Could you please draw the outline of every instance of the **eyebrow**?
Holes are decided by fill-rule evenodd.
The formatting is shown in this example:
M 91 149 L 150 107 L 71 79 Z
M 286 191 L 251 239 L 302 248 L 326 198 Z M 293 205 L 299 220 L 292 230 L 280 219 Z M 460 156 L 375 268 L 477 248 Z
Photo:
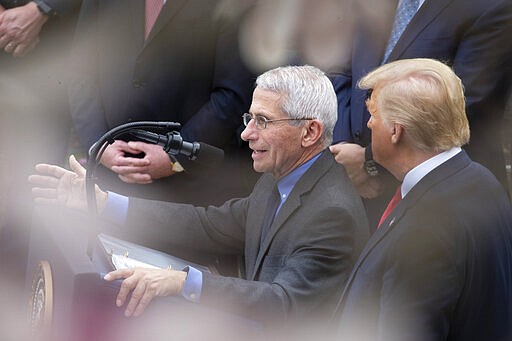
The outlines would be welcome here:
M 262 116 L 268 119 L 272 116 L 268 113 L 264 112 L 258 112 L 254 113 L 254 112 L 249 111 L 247 112 L 253 116 Z

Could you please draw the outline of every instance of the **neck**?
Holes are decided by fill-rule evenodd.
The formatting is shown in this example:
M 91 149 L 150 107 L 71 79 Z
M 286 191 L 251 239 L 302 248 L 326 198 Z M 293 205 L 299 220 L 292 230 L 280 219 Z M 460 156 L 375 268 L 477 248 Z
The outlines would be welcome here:
M 440 153 L 440 152 L 425 151 L 421 150 L 413 149 L 408 149 L 398 154 L 397 158 L 394 160 L 390 160 L 389 164 L 393 164 L 388 169 L 395 178 L 401 182 L 402 182 L 406 174 L 411 170 L 420 164 L 429 159 Z
M 321 148 L 309 148 L 304 150 L 304 153 L 300 155 L 300 156 L 295 163 L 294 167 L 290 168 L 286 173 L 278 174 L 274 173 L 273 175 L 276 180 L 279 180 L 289 174 L 294 170 L 310 160 L 325 149 Z

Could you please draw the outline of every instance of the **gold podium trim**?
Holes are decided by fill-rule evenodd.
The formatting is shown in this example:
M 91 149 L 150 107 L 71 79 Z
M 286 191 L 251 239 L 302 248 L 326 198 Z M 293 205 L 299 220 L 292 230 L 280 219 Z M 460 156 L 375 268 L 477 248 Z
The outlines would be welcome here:
M 46 340 L 50 335 L 52 323 L 53 305 L 53 284 L 51 267 L 49 262 L 45 260 L 39 262 L 38 267 L 33 276 L 31 297 L 29 307 L 29 321 L 32 335 L 36 336 L 40 339 Z

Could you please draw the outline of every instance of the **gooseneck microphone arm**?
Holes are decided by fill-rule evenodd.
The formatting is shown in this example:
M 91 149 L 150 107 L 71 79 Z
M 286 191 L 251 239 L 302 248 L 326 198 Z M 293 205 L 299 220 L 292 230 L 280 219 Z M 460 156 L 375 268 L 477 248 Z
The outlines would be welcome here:
M 97 208 L 94 188 L 96 179 L 94 174 L 100 162 L 102 155 L 109 144 L 113 144 L 117 137 L 132 131 L 140 131 L 146 129 L 152 130 L 175 131 L 181 127 L 180 123 L 168 122 L 162 122 L 141 121 L 137 122 L 132 122 L 121 125 L 112 129 L 105 134 L 93 144 L 89 151 L 89 156 L 86 167 L 86 190 L 88 209 L 91 215 L 96 216 L 97 214 Z
M 142 130 L 147 129 L 151 130 L 174 131 L 181 127 L 180 123 L 168 122 L 162 122 L 140 121 L 138 122 L 131 122 L 116 127 L 110 130 L 94 143 L 89 150 L 89 155 L 86 166 L 86 172 L 85 185 L 88 208 L 89 213 L 93 220 L 93 225 L 97 224 L 96 219 L 98 214 L 95 191 L 96 178 L 95 177 L 95 172 L 100 162 L 102 155 L 109 144 L 113 144 L 117 137 L 135 130 Z M 92 250 L 97 233 L 94 233 L 96 229 L 95 225 L 91 232 L 88 244 L 87 251 L 88 256 L 92 259 Z
M 108 145 L 114 143 L 115 139 L 124 134 L 129 134 L 140 140 L 148 143 L 160 145 L 167 154 L 171 156 L 182 155 L 186 156 L 191 160 L 204 166 L 213 168 L 218 166 L 224 160 L 224 151 L 216 147 L 204 143 L 196 142 L 186 142 L 177 131 L 181 126 L 179 123 L 167 122 L 158 122 L 142 121 L 140 122 L 131 122 L 112 129 L 102 136 L 89 150 L 89 156 L 86 167 L 86 178 L 85 180 L 87 201 L 89 213 L 93 218 L 94 224 L 98 223 L 96 220 L 98 214 L 95 190 L 95 172 L 100 163 L 101 158 Z M 95 238 L 97 234 L 91 232 L 88 248 L 88 253 L 91 257 Z

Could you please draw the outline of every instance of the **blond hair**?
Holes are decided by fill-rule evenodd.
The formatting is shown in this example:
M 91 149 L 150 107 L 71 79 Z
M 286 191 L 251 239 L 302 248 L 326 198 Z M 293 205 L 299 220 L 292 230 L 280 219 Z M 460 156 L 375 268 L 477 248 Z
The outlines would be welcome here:
M 390 124 L 396 123 L 402 125 L 405 129 L 405 137 L 412 145 L 421 150 L 438 152 L 466 144 L 470 138 L 469 125 L 465 110 L 465 100 L 462 82 L 449 66 L 432 59 L 418 58 L 400 60 L 383 65 L 368 74 L 359 81 L 358 86 L 363 89 L 379 88 L 379 95 L 376 99 L 376 106 L 384 120 Z

